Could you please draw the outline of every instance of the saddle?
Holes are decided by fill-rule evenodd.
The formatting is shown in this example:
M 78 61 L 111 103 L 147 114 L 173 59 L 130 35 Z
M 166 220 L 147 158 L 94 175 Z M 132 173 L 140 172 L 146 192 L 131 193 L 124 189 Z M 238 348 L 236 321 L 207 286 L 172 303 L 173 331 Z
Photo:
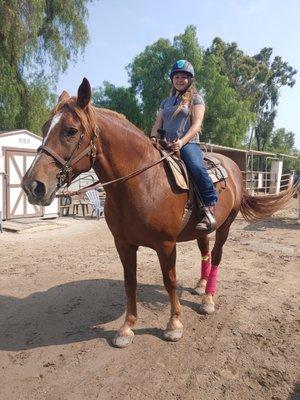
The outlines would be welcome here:
M 185 206 L 184 214 L 183 215 L 181 231 L 184 229 L 190 219 L 192 212 L 196 209 L 200 214 L 204 204 L 197 186 L 193 182 L 182 159 L 181 159 L 174 155 L 171 155 L 164 160 L 168 176 L 177 189 L 189 192 L 189 198 Z M 212 180 L 213 184 L 220 182 L 224 182 L 224 189 L 226 186 L 226 179 L 228 176 L 226 169 L 221 164 L 219 160 L 211 155 L 206 153 L 204 159 L 207 171 Z M 160 147 L 161 156 L 165 156 L 169 153 Z
M 191 180 L 188 174 L 188 172 L 183 160 L 174 155 L 172 155 L 164 160 L 169 176 L 173 179 L 172 180 L 178 189 L 189 191 L 190 190 Z M 226 169 L 222 166 L 219 160 L 211 155 L 206 153 L 204 156 L 204 159 L 207 171 L 213 182 L 215 184 L 219 182 L 224 182 L 226 185 L 226 179 L 228 176 Z M 168 154 L 164 149 L 160 149 L 162 156 L 166 156 Z

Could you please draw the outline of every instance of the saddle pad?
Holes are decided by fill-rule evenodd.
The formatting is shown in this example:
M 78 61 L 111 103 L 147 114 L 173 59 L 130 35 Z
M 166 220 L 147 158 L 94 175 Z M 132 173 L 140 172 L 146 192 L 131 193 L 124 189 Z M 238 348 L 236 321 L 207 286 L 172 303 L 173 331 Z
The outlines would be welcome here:
M 176 185 L 180 189 L 185 190 L 189 190 L 189 179 L 187 170 L 185 165 L 183 161 L 177 157 L 173 155 L 164 160 L 166 165 L 172 176 Z M 212 180 L 214 184 L 220 181 L 224 181 L 228 176 L 227 172 L 218 159 L 211 156 L 207 157 L 206 153 L 204 158 L 207 170 L 207 171 Z M 163 150 L 160 150 L 163 157 L 168 154 L 168 153 Z
M 187 170 L 185 165 L 183 161 L 177 157 L 175 156 L 170 156 L 164 160 L 166 166 L 173 177 L 176 185 L 179 189 L 185 190 L 189 190 L 189 180 Z M 169 153 L 162 150 L 160 150 L 162 156 L 165 156 Z

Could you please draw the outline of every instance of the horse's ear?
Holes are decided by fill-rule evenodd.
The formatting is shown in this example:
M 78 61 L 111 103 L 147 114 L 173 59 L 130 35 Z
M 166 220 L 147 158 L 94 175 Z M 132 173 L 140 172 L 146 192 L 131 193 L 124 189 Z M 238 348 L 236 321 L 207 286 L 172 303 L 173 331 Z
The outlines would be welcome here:
M 81 108 L 85 108 L 90 101 L 91 99 L 91 87 L 89 81 L 85 78 L 83 78 L 83 80 L 81 84 L 78 89 L 77 101 L 77 105 Z
M 65 91 L 63 91 L 60 95 L 58 100 L 59 102 L 68 100 L 70 97 L 69 93 Z

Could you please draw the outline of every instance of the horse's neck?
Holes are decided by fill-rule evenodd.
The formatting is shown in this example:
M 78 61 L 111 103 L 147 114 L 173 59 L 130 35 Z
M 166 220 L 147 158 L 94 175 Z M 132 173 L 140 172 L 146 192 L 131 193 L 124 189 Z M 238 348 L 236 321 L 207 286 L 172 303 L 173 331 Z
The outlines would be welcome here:
M 97 160 L 94 168 L 101 181 L 104 182 L 125 176 L 149 164 L 158 157 L 157 152 L 153 147 L 150 142 L 137 131 L 130 127 L 127 128 L 123 121 L 119 121 L 115 118 L 103 116 L 98 116 L 98 123 L 100 127 L 99 140 L 99 146 Z

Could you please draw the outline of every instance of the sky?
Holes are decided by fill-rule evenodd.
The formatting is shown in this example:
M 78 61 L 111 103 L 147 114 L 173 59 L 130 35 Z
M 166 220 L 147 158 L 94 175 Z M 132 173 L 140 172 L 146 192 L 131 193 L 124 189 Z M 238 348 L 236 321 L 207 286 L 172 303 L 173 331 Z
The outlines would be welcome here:
M 273 47 L 273 55 L 279 55 L 294 68 L 300 71 L 300 24 L 299 20 L 300 12 L 300 0 L 197 0 L 95 0 L 89 6 L 89 18 L 87 24 L 90 36 L 90 41 L 85 50 L 83 55 L 79 57 L 75 65 L 70 65 L 66 72 L 60 76 L 57 86 L 57 93 L 67 90 L 72 95 L 76 94 L 79 85 L 84 76 L 88 78 L 93 88 L 102 85 L 103 81 L 108 81 L 117 86 L 128 86 L 128 76 L 125 68 L 133 59 L 137 55 L 160 38 L 168 39 L 172 41 L 175 36 L 184 32 L 187 26 L 191 24 L 196 26 L 200 45 L 205 48 L 209 47 L 216 36 L 227 42 L 237 42 L 240 49 L 250 56 L 257 53 L 264 47 Z M 300 125 L 299 121 L 300 93 L 300 72 L 296 76 L 296 83 L 293 88 L 285 87 L 281 90 L 277 118 L 275 122 L 276 129 L 283 127 L 295 133 L 296 137 L 296 147 L 300 150 Z

